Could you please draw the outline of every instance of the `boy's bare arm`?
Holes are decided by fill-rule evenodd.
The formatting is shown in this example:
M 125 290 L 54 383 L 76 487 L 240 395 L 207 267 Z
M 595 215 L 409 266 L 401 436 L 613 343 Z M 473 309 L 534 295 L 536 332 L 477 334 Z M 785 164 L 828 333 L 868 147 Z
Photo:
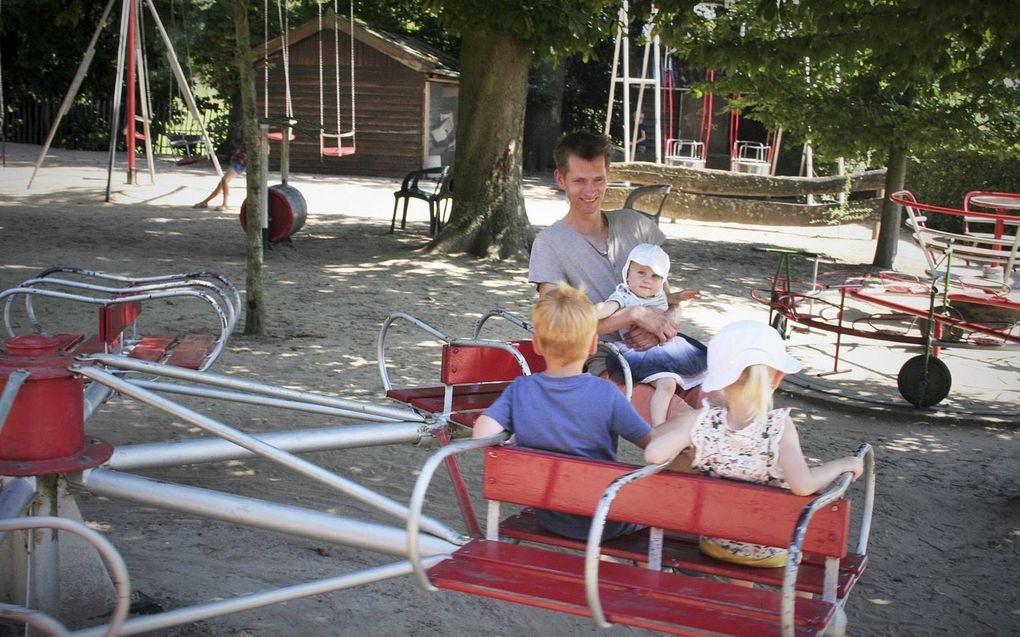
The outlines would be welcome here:
M 472 438 L 477 439 L 490 437 L 505 431 L 505 430 L 496 420 L 484 414 L 478 417 L 472 429 Z

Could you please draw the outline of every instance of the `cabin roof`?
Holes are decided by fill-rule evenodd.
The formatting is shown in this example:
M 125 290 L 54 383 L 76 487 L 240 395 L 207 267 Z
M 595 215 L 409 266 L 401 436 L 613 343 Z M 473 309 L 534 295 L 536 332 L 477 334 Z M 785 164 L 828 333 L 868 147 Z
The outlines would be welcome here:
M 409 36 L 399 35 L 371 27 L 355 18 L 354 39 L 399 62 L 412 70 L 437 78 L 459 79 L 456 57 Z M 318 35 L 320 20 L 316 17 L 296 27 L 288 33 L 291 46 L 298 42 Z M 283 37 L 279 36 L 252 48 L 251 59 L 258 62 L 265 56 L 271 56 L 283 49 Z M 321 23 L 323 30 L 328 30 L 334 23 L 334 11 L 328 8 L 323 14 Z M 349 34 L 351 29 L 350 18 L 341 17 L 336 22 L 343 33 Z

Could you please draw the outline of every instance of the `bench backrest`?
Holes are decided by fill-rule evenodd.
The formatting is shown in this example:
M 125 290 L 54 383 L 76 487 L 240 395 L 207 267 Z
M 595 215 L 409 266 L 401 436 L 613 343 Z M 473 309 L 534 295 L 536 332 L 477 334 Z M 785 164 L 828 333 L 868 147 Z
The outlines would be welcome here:
M 516 359 L 507 351 L 495 348 L 475 345 L 447 344 L 443 346 L 440 380 L 446 385 L 473 383 L 511 381 L 524 373 Z M 529 366 L 531 373 L 545 371 L 545 360 L 535 351 L 531 340 L 520 340 L 507 343 L 521 354 Z
M 98 336 L 110 351 L 118 344 L 122 333 L 135 322 L 141 313 L 142 308 L 140 300 L 120 303 L 115 303 L 101 307 L 99 311 Z
M 666 471 L 632 483 L 619 490 L 608 518 L 689 533 L 783 547 L 789 545 L 797 519 L 812 497 L 794 495 L 786 490 L 730 480 Z M 591 516 L 604 491 L 614 479 L 639 468 L 633 465 L 600 461 L 510 446 L 486 449 L 483 494 L 486 499 Z M 850 502 L 840 498 L 816 513 L 810 523 L 803 547 L 806 552 L 841 558 L 846 555 L 849 536 Z

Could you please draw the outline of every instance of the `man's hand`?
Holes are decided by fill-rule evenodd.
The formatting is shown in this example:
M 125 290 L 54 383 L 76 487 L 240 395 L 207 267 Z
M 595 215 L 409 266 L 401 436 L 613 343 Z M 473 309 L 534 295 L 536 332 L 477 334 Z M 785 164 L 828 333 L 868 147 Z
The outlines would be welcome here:
M 627 309 L 633 311 L 632 319 L 632 329 L 625 335 L 625 342 L 631 347 L 641 352 L 671 339 L 677 335 L 678 327 L 671 313 L 648 307 L 634 307 Z

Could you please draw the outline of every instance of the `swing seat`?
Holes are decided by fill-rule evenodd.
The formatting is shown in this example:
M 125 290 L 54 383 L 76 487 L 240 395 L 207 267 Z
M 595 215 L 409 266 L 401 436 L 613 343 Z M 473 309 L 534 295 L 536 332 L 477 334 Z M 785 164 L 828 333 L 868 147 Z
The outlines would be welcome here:
M 350 132 L 335 134 L 320 132 L 320 155 L 326 157 L 341 157 L 355 154 L 356 148 L 354 141 L 354 132 Z M 326 146 L 326 139 L 335 139 L 338 143 L 334 146 Z M 348 145 L 344 145 L 343 140 L 348 139 L 352 140 Z
M 667 146 L 666 160 L 668 165 L 678 165 L 692 168 L 705 169 L 705 163 L 704 144 L 700 141 L 684 139 L 668 139 Z
M 284 137 L 283 130 L 272 130 L 267 133 L 268 139 L 272 141 L 282 141 Z M 288 137 L 288 141 L 294 141 L 296 138 L 296 136 L 292 129 Z

